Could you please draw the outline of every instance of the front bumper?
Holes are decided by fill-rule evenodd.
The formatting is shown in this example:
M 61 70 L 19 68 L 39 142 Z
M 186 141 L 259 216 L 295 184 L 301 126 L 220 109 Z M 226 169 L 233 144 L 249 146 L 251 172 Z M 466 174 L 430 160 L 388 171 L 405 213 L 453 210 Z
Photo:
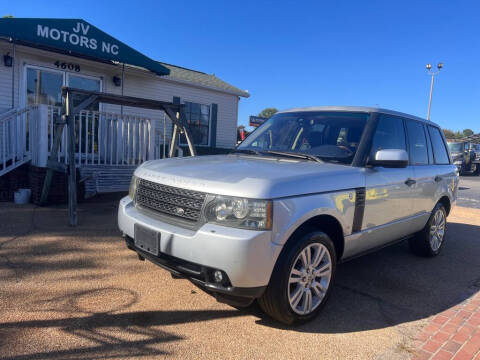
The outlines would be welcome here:
M 174 275 L 187 278 L 205 290 L 212 293 L 251 298 L 260 297 L 269 281 L 274 266 L 282 247 L 271 242 L 271 231 L 258 231 L 230 228 L 212 224 L 205 224 L 197 230 L 192 230 L 166 223 L 140 212 L 134 205 L 131 198 L 127 196 L 120 201 L 118 212 L 118 225 L 126 239 L 128 246 L 143 257 L 170 271 Z M 135 247 L 133 241 L 135 223 L 144 226 L 160 233 L 160 253 L 158 257 L 145 252 Z M 227 276 L 229 282 L 225 284 L 217 284 L 210 278 L 211 269 L 223 271 Z

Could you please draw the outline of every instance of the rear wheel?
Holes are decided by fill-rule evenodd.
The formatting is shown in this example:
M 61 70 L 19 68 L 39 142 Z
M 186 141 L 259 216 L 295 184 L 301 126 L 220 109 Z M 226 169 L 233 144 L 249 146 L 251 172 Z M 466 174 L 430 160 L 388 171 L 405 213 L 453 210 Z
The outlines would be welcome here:
M 287 247 L 278 260 L 266 291 L 258 301 L 262 309 L 273 318 L 283 323 L 288 324 L 309 320 L 316 316 L 324 305 L 331 291 L 336 267 L 336 255 L 333 243 L 329 237 L 324 232 L 311 232 L 298 239 L 291 239 Z
M 435 207 L 424 229 L 413 238 L 409 240 L 410 247 L 413 253 L 420 256 L 433 257 L 439 254 L 444 244 L 447 225 L 447 214 L 444 206 L 442 203 L 438 203 Z

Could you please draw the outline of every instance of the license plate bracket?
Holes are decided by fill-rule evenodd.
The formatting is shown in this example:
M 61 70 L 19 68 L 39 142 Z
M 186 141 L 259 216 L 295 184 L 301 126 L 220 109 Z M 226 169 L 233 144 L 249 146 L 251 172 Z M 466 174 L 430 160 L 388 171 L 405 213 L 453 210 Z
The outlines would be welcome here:
M 150 229 L 137 224 L 134 224 L 134 240 L 135 246 L 139 249 L 157 256 L 159 255 L 160 239 L 160 233 Z

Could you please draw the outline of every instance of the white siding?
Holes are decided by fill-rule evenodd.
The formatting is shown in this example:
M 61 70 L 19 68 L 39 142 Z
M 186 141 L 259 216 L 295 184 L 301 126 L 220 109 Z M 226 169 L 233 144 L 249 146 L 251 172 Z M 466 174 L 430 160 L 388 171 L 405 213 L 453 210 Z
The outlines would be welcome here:
M 236 140 L 237 114 L 237 106 L 238 98 L 237 96 L 180 84 L 154 77 L 144 75 L 134 71 L 126 71 L 125 80 L 124 95 L 148 98 L 164 101 L 172 101 L 174 96 L 180 97 L 182 103 L 186 101 L 210 105 L 214 103 L 218 104 L 217 125 L 217 147 L 234 147 Z M 162 128 L 163 124 L 163 114 L 159 115 L 152 113 L 152 118 L 155 118 L 159 127 Z M 138 109 L 133 109 L 134 113 L 138 113 Z M 171 132 L 169 124 L 168 135 Z
M 174 96 L 180 97 L 182 102 L 187 101 L 210 105 L 214 103 L 218 104 L 217 125 L 217 147 L 231 148 L 235 145 L 238 110 L 238 96 L 221 92 L 183 84 L 165 79 L 144 71 L 132 68 L 125 68 L 124 95 L 133 96 L 165 101 L 172 101 Z M 120 95 L 123 89 L 114 85 L 112 81 L 113 76 L 122 76 L 122 67 L 77 58 L 22 46 L 17 46 L 15 61 L 15 107 L 24 106 L 25 90 L 24 69 L 25 65 L 33 65 L 56 69 L 54 62 L 58 60 L 80 64 L 81 68 L 79 75 L 88 75 L 102 78 L 103 91 Z M 6 68 L 1 60 L 0 69 L 0 114 L 3 108 L 7 109 L 11 107 L 11 84 L 12 68 Z M 151 118 L 158 130 L 163 131 L 163 112 L 145 109 L 124 107 L 124 113 L 130 113 Z M 120 106 L 112 105 L 104 105 L 103 111 L 120 112 Z M 1 55 L 11 50 L 11 44 L 5 43 L 0 43 Z M 168 121 L 167 136 L 171 134 L 171 127 Z
M 8 109 L 12 108 L 12 75 L 13 67 L 5 67 L 3 59 L 3 55 L 8 53 L 9 51 L 12 56 L 12 47 L 10 44 L 2 42 L 4 43 L 0 43 L 0 114 Z

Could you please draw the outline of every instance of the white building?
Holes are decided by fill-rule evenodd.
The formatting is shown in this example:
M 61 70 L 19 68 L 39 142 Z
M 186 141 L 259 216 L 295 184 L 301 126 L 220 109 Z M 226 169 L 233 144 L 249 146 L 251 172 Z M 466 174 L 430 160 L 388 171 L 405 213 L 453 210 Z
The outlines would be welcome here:
M 154 61 L 115 39 L 83 20 L 69 19 L 33 19 L 5 18 L 0 20 L 0 177 L 24 163 L 45 168 L 48 154 L 52 148 L 54 127 L 53 115 L 59 113 L 62 102 L 61 90 L 62 86 L 186 104 L 186 116 L 199 154 L 215 152 L 220 148 L 231 148 L 236 144 L 239 97 L 249 97 L 248 92 L 239 89 L 210 74 Z M 88 110 L 78 117 L 76 124 L 76 162 L 80 171 L 95 173 L 95 167 L 123 168 L 129 171 L 143 161 L 161 157 L 172 132 L 170 121 L 161 111 L 94 103 Z M 60 152 L 59 161 L 67 161 Z

